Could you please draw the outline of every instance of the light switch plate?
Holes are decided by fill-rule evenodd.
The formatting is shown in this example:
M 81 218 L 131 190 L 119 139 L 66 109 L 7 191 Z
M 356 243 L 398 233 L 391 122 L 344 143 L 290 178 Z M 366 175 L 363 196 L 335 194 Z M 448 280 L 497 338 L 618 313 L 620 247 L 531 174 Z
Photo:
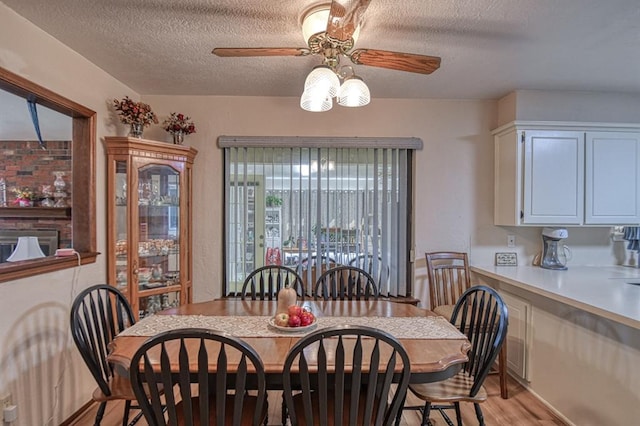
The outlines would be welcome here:
M 495 266 L 517 266 L 517 253 L 513 252 L 499 252 L 495 254 Z

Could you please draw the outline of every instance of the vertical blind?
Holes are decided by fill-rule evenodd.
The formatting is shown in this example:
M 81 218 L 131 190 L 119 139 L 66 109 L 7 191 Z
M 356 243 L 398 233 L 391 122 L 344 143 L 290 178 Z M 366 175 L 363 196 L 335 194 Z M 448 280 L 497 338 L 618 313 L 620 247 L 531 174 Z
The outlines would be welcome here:
M 268 264 L 282 264 L 296 270 L 303 277 L 307 294 L 311 296 L 312 282 L 317 276 L 312 274 L 313 266 L 355 265 L 369 272 L 377 282 L 382 296 L 410 296 L 410 286 L 408 282 L 410 234 L 410 184 L 412 151 L 418 146 L 415 139 L 404 139 L 391 144 L 386 141 L 378 146 L 344 148 L 345 143 L 310 147 L 274 146 L 221 138 L 220 144 L 225 150 L 225 295 L 238 295 L 245 278 L 255 269 Z

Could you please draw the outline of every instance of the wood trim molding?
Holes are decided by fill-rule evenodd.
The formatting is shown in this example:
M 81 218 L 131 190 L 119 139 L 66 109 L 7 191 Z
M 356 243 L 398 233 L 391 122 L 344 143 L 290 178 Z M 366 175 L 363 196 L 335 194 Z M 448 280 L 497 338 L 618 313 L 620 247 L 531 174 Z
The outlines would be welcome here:
M 96 216 L 96 127 L 97 113 L 92 110 L 7 70 L 0 66 L 0 89 L 24 98 L 34 97 L 37 103 L 68 116 L 72 119 L 72 157 L 73 179 L 71 183 L 75 194 L 82 195 L 72 197 L 72 205 L 69 210 L 72 224 L 73 248 L 81 254 L 81 264 L 94 263 L 97 255 Z M 0 264 L 0 282 L 36 275 L 76 266 L 78 263 L 76 258 L 62 258 L 49 257 L 10 264 Z M 4 208 L 0 212 L 0 217 L 9 210 Z M 42 208 L 31 208 L 34 212 L 39 209 L 42 214 Z M 25 211 L 21 215 L 30 214 Z
M 97 257 L 101 253 L 80 253 L 80 258 L 73 256 L 60 257 L 50 256 L 34 260 L 29 260 L 17 262 L 8 262 L 0 264 L 0 283 L 56 271 L 79 266 L 95 262 Z

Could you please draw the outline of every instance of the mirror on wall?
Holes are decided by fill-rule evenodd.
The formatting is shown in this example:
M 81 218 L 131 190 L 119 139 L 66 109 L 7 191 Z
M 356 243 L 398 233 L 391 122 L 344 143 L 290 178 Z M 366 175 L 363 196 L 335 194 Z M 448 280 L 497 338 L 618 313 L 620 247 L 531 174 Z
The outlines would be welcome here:
M 73 266 L 71 262 L 54 256 L 56 248 L 72 248 L 79 253 L 81 263 L 94 262 L 96 257 L 95 190 L 95 112 L 20 76 L 0 67 L 0 163 L 0 282 L 39 274 Z M 20 237 L 36 237 L 44 255 L 34 259 L 6 262 Z M 74 197 L 74 193 L 84 196 Z

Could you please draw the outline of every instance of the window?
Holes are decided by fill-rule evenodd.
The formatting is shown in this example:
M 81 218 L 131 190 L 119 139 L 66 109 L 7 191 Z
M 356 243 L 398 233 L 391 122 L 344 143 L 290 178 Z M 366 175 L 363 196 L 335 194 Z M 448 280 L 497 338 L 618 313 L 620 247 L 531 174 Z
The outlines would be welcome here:
M 340 264 L 356 265 L 368 271 L 377 281 L 383 296 L 411 296 L 409 251 L 413 243 L 411 236 L 411 181 L 413 150 L 422 146 L 418 139 L 319 138 L 240 138 L 220 138 L 220 145 L 225 148 L 225 227 L 225 295 L 234 295 L 240 291 L 245 277 L 256 268 L 268 264 L 281 264 L 297 269 L 307 283 L 312 283 L 316 277 L 312 266 L 322 263 L 325 267 Z M 307 294 L 311 292 L 310 284 L 305 283 Z
M 66 183 L 72 186 L 74 194 L 88 194 L 85 196 L 73 196 L 71 200 L 71 235 L 73 248 L 80 253 L 82 263 L 94 262 L 96 257 L 95 186 L 95 128 L 96 112 L 63 97 L 0 67 L 0 89 L 25 99 L 29 98 L 38 104 L 70 117 L 72 124 L 71 162 L 72 172 L 72 181 Z M 77 265 L 77 257 L 69 258 L 44 257 L 44 258 L 0 265 L 0 282 L 17 279 L 66 268 Z M 47 215 L 45 211 L 35 207 L 18 213 L 22 214 Z M 15 211 L 0 208 L 0 218 L 15 216 Z

